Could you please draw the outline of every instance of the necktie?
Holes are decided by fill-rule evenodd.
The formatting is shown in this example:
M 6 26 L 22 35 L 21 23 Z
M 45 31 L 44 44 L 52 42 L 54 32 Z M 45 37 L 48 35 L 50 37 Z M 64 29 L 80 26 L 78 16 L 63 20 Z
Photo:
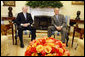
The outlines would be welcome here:
M 59 22 L 60 24 L 58 17 L 58 15 L 56 15 L 56 19 L 59 25 Z
M 58 15 L 56 15 L 56 19 L 58 20 Z

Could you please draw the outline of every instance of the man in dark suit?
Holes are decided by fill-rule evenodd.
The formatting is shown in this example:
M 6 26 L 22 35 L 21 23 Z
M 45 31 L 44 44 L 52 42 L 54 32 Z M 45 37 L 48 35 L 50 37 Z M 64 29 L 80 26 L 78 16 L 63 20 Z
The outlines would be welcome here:
M 59 14 L 59 10 L 60 9 L 56 8 L 54 10 L 55 15 L 52 17 L 52 25 L 54 26 L 49 26 L 48 29 L 48 37 L 51 37 L 53 31 L 57 31 L 56 30 L 61 32 L 61 40 L 64 44 L 65 42 L 65 37 L 67 39 L 66 46 L 68 46 L 68 38 L 69 40 L 68 35 L 68 30 L 66 28 L 67 26 L 64 16 L 65 15 Z
M 20 45 L 23 49 L 24 46 L 23 41 L 23 30 L 30 30 L 31 32 L 32 37 L 31 35 L 31 41 L 35 39 L 36 37 L 36 29 L 30 25 L 34 22 L 33 21 L 30 13 L 27 13 L 28 8 L 26 6 L 22 8 L 22 10 L 23 12 L 18 13 L 17 18 L 16 16 L 16 21 L 15 21 L 17 24 L 18 30 L 18 34 L 20 41 Z

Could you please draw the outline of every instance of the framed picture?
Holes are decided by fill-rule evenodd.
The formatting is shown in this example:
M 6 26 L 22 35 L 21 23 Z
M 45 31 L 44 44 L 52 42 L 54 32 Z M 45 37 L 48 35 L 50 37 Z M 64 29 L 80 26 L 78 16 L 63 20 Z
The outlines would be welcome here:
M 15 1 L 3 1 L 3 6 L 15 6 Z
M 84 1 L 72 1 L 72 5 L 84 5 Z

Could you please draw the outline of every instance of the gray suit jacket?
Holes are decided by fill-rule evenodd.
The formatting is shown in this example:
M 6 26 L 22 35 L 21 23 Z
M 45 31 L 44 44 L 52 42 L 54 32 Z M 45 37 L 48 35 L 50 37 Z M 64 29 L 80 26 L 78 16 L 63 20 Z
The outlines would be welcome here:
M 60 14 L 58 16 L 58 20 L 56 19 L 56 15 L 55 15 L 51 18 L 52 20 L 52 26 L 53 24 L 56 28 L 56 26 L 60 26 L 67 27 L 66 21 L 65 20 L 64 15 Z

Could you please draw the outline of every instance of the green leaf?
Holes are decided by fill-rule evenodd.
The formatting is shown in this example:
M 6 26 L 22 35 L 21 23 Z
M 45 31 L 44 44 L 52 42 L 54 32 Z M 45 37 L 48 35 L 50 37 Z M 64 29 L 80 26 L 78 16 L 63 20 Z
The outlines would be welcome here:
M 50 7 L 54 8 L 58 7 L 59 8 L 63 7 L 63 4 L 59 1 L 28 1 L 27 0 L 26 5 L 31 7 L 34 8 L 40 7 L 41 8 L 45 8 Z

